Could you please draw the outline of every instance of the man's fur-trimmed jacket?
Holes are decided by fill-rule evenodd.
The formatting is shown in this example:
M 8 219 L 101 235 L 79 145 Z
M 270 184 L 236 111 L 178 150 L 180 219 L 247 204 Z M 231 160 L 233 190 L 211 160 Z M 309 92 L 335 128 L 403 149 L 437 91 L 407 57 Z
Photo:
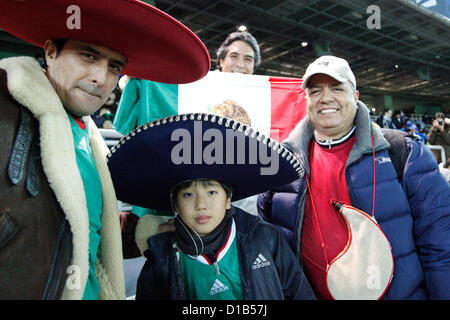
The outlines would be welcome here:
M 0 165 L 2 169 L 0 196 L 0 299 L 42 299 L 44 292 L 49 290 L 47 280 L 51 272 L 58 278 L 53 288 L 54 292 L 46 297 L 53 299 L 82 299 L 89 271 L 88 253 L 89 243 L 89 220 L 83 183 L 77 166 L 73 138 L 69 119 L 57 95 L 37 61 L 29 57 L 17 57 L 0 60 L 0 140 L 2 151 L 0 157 Z M 101 217 L 101 240 L 98 251 L 96 271 L 100 286 L 100 299 L 124 299 L 125 295 L 121 237 L 116 198 L 112 182 L 105 159 L 108 149 L 93 121 L 88 117 L 88 125 L 91 137 L 90 144 L 102 185 L 103 205 Z M 14 186 L 7 174 L 13 145 L 18 135 L 18 128 L 24 113 L 31 114 L 31 128 L 36 130 L 38 170 L 34 176 L 39 193 L 32 197 L 26 187 L 30 169 L 25 166 L 24 175 L 28 177 Z M 61 236 L 60 223 L 63 218 L 67 220 L 71 237 L 68 258 L 55 264 L 53 257 L 57 243 L 57 238 Z M 54 274 L 58 269 L 60 274 Z

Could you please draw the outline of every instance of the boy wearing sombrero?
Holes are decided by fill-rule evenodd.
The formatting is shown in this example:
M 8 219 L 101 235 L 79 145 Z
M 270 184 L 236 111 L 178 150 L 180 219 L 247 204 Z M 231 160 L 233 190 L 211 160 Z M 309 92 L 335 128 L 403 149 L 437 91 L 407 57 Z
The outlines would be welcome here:
M 102 1 L 80 0 L 57 0 L 27 1 L 1 0 L 0 5 L 0 29 L 44 49 L 46 64 L 45 70 L 31 57 L 8 58 L 0 61 L 0 130 L 1 142 L 0 166 L 5 174 L 0 179 L 0 299 L 108 299 L 125 298 L 121 237 L 116 198 L 104 156 L 109 150 L 89 116 L 104 104 L 115 87 L 121 73 L 139 78 L 168 83 L 185 83 L 197 80 L 206 74 L 210 66 L 209 55 L 202 42 L 188 29 L 170 16 L 143 2 L 135 0 L 108 0 Z
M 298 162 L 289 151 L 237 121 L 208 114 L 190 114 L 171 117 L 145 124 L 123 138 L 111 151 L 107 158 L 118 199 L 151 209 L 172 210 L 176 213 L 175 232 L 164 232 L 150 237 L 147 242 L 149 248 L 143 252 L 147 260 L 140 274 L 137 285 L 136 299 L 292 299 L 315 299 L 314 295 L 292 250 L 276 228 L 257 217 L 231 205 L 231 200 L 238 200 L 266 190 L 271 186 L 294 181 L 302 170 Z

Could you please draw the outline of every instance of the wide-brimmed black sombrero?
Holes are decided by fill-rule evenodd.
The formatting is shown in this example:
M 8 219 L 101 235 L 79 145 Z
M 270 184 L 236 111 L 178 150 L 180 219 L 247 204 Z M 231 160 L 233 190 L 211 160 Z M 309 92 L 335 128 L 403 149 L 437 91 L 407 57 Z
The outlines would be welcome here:
M 291 182 L 299 178 L 303 173 L 303 168 L 291 152 L 274 140 L 261 134 L 250 127 L 235 120 L 210 114 L 194 113 L 173 116 L 147 123 L 126 135 L 111 150 L 107 157 L 109 167 L 118 199 L 125 202 L 152 209 L 171 210 L 170 194 L 174 187 L 183 182 L 200 178 L 217 180 L 233 189 L 233 202 Z

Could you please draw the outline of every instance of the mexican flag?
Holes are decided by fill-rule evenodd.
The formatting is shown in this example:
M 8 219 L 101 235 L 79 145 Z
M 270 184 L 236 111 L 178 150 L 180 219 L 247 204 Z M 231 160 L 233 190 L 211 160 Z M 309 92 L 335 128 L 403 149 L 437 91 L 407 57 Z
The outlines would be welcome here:
M 235 119 L 245 123 L 279 142 L 283 141 L 300 120 L 306 115 L 306 106 L 305 95 L 301 87 L 302 80 L 294 78 L 287 78 L 256 75 L 248 75 L 211 71 L 203 78 L 190 84 L 172 85 L 131 78 L 125 86 L 114 121 L 114 129 L 125 135 L 137 127 L 150 121 L 182 113 L 211 113 Z

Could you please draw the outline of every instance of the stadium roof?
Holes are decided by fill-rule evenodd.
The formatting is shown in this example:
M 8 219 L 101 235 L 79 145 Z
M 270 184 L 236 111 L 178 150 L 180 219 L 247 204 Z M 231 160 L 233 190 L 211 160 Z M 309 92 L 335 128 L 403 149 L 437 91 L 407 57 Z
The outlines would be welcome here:
M 190 28 L 201 38 L 207 47 L 213 61 L 211 69 L 215 69 L 216 50 L 229 33 L 236 31 L 238 26 L 245 25 L 258 41 L 261 49 L 262 62 L 256 73 L 301 78 L 307 65 L 320 55 L 331 54 L 343 57 L 347 59 L 355 73 L 359 90 L 366 95 L 377 95 L 381 94 L 423 98 L 433 101 L 448 104 L 450 100 L 450 19 L 415 4 L 421 2 L 420 0 L 285 0 L 177 0 L 143 0 L 153 4 L 178 19 Z M 33 54 L 29 44 L 0 31 L 0 57 L 7 56 L 12 52 Z M 375 5 L 379 10 L 378 27 L 376 17 L 377 13 L 371 5 Z M 376 27 L 371 29 L 368 25 Z
M 210 52 L 211 58 L 215 61 L 217 49 L 229 33 L 235 31 L 238 26 L 245 25 L 258 41 L 261 49 L 262 62 L 256 73 L 294 77 L 301 77 L 309 63 L 319 56 L 330 53 L 347 59 L 355 73 L 359 90 L 367 94 L 387 94 L 424 96 L 445 101 L 450 100 L 450 19 L 418 6 L 414 2 L 405 0 L 342 0 L 338 1 L 320 0 L 297 0 L 287 1 L 265 0 L 222 0 L 218 1 L 190 0 L 169 1 L 165 0 L 155 0 L 156 6 L 178 19 L 190 28 L 203 40 Z M 372 5 L 379 7 L 379 29 L 376 29 L 374 12 L 367 9 Z M 375 28 L 369 29 L 367 23 Z

